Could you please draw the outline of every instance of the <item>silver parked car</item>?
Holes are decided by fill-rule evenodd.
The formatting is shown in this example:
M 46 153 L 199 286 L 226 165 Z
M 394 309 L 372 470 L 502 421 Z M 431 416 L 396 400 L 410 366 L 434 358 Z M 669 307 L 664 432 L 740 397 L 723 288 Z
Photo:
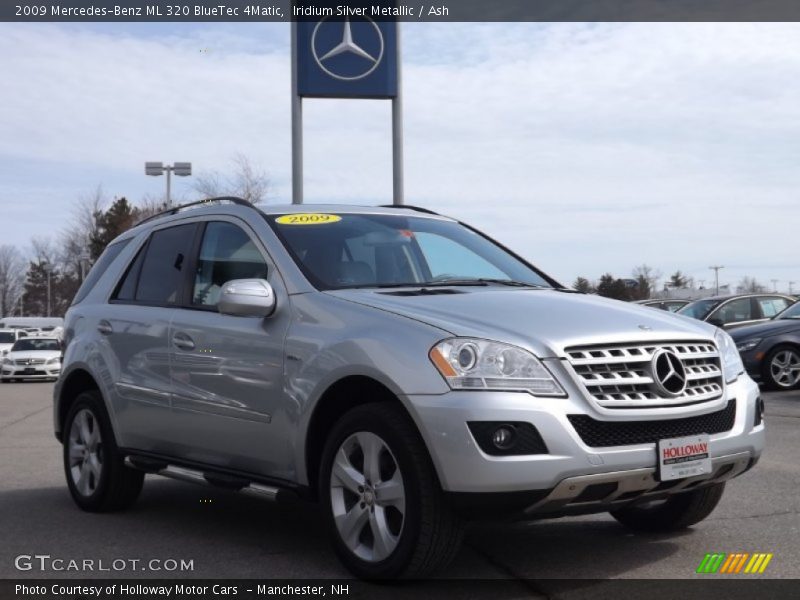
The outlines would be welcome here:
M 715 508 L 727 481 L 754 466 L 764 448 L 763 406 L 728 334 L 706 323 L 613 300 L 572 292 L 484 234 L 455 220 L 413 207 L 271 206 L 261 211 L 236 198 L 168 211 L 124 233 L 108 247 L 80 289 L 66 317 L 63 372 L 55 388 L 55 433 L 63 443 L 66 480 L 75 502 L 84 510 L 101 512 L 127 507 L 138 497 L 146 471 L 275 498 L 300 497 L 319 501 L 327 516 L 336 551 L 350 571 L 364 578 L 417 577 L 444 566 L 457 550 L 465 519 L 535 518 L 607 511 L 632 530 L 676 530 L 700 522 Z

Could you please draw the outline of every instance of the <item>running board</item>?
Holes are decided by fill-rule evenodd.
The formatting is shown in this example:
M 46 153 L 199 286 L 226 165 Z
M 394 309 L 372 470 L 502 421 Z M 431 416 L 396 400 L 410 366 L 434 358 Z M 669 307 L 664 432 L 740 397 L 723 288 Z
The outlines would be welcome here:
M 168 464 L 160 461 L 146 459 L 136 456 L 126 456 L 125 461 L 126 466 L 154 474 L 182 481 L 237 491 L 271 501 L 283 501 L 291 498 L 295 495 L 286 489 L 255 483 L 248 480 L 217 473 L 201 471 L 180 466 Z

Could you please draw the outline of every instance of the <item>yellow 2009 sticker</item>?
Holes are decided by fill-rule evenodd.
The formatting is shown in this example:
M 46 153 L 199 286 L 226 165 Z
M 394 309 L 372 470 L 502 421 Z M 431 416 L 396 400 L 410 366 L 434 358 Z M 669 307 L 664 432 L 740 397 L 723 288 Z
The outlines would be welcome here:
M 287 225 L 312 225 L 332 223 L 341 221 L 341 217 L 337 215 L 317 213 L 299 213 L 295 214 L 290 214 L 279 217 L 275 220 L 278 224 Z

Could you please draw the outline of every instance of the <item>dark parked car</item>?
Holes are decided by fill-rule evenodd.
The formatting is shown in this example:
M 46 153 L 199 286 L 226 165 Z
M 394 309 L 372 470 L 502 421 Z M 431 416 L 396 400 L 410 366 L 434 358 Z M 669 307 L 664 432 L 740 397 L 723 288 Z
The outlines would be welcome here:
M 671 312 L 676 312 L 691 302 L 689 300 L 667 299 L 651 299 L 649 300 L 642 300 L 635 302 L 638 304 Z
M 676 312 L 680 314 L 710 323 L 727 330 L 768 320 L 774 317 L 796 302 L 793 297 L 774 293 L 772 294 L 754 294 L 719 296 L 711 297 L 693 301 Z
M 800 303 L 796 303 L 774 318 L 766 322 L 737 329 L 731 335 L 735 341 L 747 371 L 753 379 L 759 380 L 768 388 L 778 390 L 788 390 L 800 387 Z

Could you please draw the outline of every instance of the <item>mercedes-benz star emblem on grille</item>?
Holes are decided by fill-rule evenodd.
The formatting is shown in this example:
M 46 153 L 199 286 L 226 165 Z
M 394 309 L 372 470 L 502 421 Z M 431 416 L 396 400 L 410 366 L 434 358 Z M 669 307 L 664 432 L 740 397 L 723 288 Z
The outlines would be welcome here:
M 670 396 L 678 396 L 685 390 L 687 382 L 686 370 L 681 359 L 673 352 L 669 350 L 660 350 L 652 357 L 652 371 L 653 379 L 658 389 L 662 392 Z
M 353 81 L 362 79 L 372 73 L 379 66 L 384 54 L 384 41 L 382 32 L 378 25 L 371 19 L 363 17 L 369 27 L 361 25 L 359 41 L 354 39 L 352 23 L 349 18 L 342 22 L 330 21 L 326 18 L 321 20 L 316 26 L 312 34 L 311 45 L 312 54 L 318 66 L 327 74 L 336 79 L 344 81 Z M 331 47 L 323 49 L 318 48 L 318 34 L 322 27 L 333 27 L 342 25 L 341 42 Z M 333 60 L 340 55 L 355 57 L 361 62 L 354 68 L 351 64 L 348 71 L 344 71 L 345 65 Z

